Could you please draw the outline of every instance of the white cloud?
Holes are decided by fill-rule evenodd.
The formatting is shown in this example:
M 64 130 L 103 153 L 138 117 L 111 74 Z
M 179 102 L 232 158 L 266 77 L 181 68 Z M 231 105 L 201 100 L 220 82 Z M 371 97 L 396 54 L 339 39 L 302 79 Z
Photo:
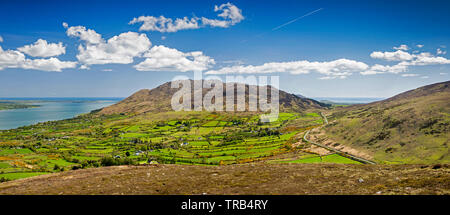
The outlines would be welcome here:
M 163 16 L 158 17 L 148 16 L 142 16 L 135 18 L 128 24 L 134 24 L 142 22 L 143 23 L 139 29 L 141 31 L 148 31 L 171 32 L 175 32 L 181 30 L 191 29 L 195 29 L 199 28 L 198 18 L 194 17 L 190 19 L 186 17 L 182 18 L 178 18 L 174 20 L 170 18 L 167 18 Z
M 423 76 L 420 78 L 424 79 L 428 79 L 430 77 L 428 76 Z
M 391 52 L 378 52 L 380 51 L 372 52 L 370 55 L 370 57 L 377 59 L 381 59 L 389 61 L 405 61 L 413 59 L 413 56 L 410 54 L 401 50 L 397 50 L 399 51 Z
M 419 75 L 417 74 L 403 74 L 400 76 L 405 77 L 415 77 Z
M 111 69 L 104 69 L 101 71 L 110 72 L 114 70 Z
M 447 53 L 446 51 L 439 48 L 436 50 L 437 55 L 443 55 Z
M 205 25 L 209 25 L 213 27 L 221 27 L 225 28 L 236 24 L 240 22 L 244 19 L 241 9 L 238 8 L 234 5 L 230 3 L 226 3 L 219 6 L 215 5 L 214 11 L 216 12 L 221 11 L 219 12 L 223 12 L 217 15 L 225 20 L 210 19 L 203 17 L 202 18 L 202 23 Z
M 67 61 L 60 61 L 59 59 L 52 57 L 53 58 L 45 59 L 32 59 L 34 60 L 27 59 L 21 64 L 21 68 L 26 69 L 32 69 L 44 71 L 50 71 L 61 72 L 63 68 L 64 69 L 69 68 L 75 68 L 77 64 L 77 62 Z
M 63 25 L 67 29 L 66 33 L 67 35 L 72 37 L 76 37 L 81 38 L 79 39 L 88 42 L 86 43 L 94 44 L 98 44 L 103 42 L 103 40 L 100 34 L 96 33 L 95 31 L 90 29 L 86 29 L 86 27 L 82 26 L 73 26 L 69 28 L 68 29 L 68 24 L 64 22 Z
M 161 40 L 164 40 L 168 37 L 165 36 L 161 36 Z
M 368 69 L 370 67 L 365 63 L 352 60 L 344 59 L 339 59 L 334 61 L 322 62 L 310 62 L 305 60 L 301 61 L 283 62 L 276 62 L 266 63 L 262 65 L 257 66 L 249 65 L 245 66 L 241 65 L 221 68 L 222 69 L 208 71 L 206 74 L 228 74 L 235 73 L 239 74 L 272 73 L 281 73 L 302 74 L 306 74 L 311 72 L 315 72 L 326 76 L 321 79 L 344 78 L 350 75 L 354 72 L 361 72 Z
M 419 48 L 423 48 L 425 46 L 421 44 L 418 44 L 417 47 Z
M 401 50 L 405 51 L 409 50 L 409 47 L 406 45 L 401 45 L 398 47 L 393 47 L 393 49 L 397 50 Z
M 143 55 L 147 58 L 144 61 L 134 66 L 138 71 L 172 71 L 176 72 L 199 71 L 203 71 L 209 68 L 215 63 L 214 59 L 204 55 L 200 51 L 184 53 L 175 49 L 166 47 L 161 45 L 159 46 L 155 46 Z
M 93 30 L 86 30 L 86 28 L 82 26 L 77 26 L 75 27 L 71 27 L 67 29 L 67 34 L 73 36 L 77 37 L 86 42 L 84 45 L 80 44 L 78 48 L 79 52 L 76 57 L 82 65 L 81 69 L 87 69 L 89 65 L 98 64 L 109 64 L 113 63 L 122 64 L 128 64 L 133 63 L 135 57 L 139 57 L 151 47 L 151 43 L 146 34 L 139 34 L 135 32 L 127 32 L 111 38 L 106 41 L 97 33 Z
M 204 17 L 199 18 L 195 17 L 190 18 L 186 17 L 173 19 L 162 16 L 157 17 L 153 16 L 142 16 L 135 18 L 128 23 L 133 24 L 142 23 L 139 29 L 141 31 L 148 31 L 171 32 L 176 32 L 180 30 L 195 29 L 207 26 L 227 28 L 240 22 L 244 19 L 241 9 L 240 9 L 231 3 L 227 3 L 219 6 L 215 5 L 214 11 L 221 13 L 217 15 L 223 19 L 211 19 Z
M 215 5 L 215 9 L 214 10 L 215 12 L 222 11 L 222 13 L 217 16 L 224 18 L 225 19 L 229 19 L 231 20 L 231 24 L 235 24 L 238 23 L 244 19 L 241 9 L 238 8 L 234 5 L 230 3 L 226 3 L 219 6 Z
M 371 75 L 388 73 L 392 73 L 396 74 L 404 72 L 408 71 L 407 70 L 407 65 L 404 65 L 403 62 L 392 66 L 386 65 L 382 65 L 376 64 L 370 67 L 370 69 L 366 71 L 360 72 L 360 74 L 365 75 Z
M 424 52 L 417 55 L 414 55 L 414 60 L 407 62 L 401 62 L 405 65 L 412 66 L 420 66 L 433 65 L 446 64 L 450 64 L 450 60 L 446 58 L 442 57 L 437 57 L 427 52 Z
M 0 70 L 7 68 L 14 68 L 31 69 L 45 71 L 52 71 L 59 72 L 63 69 L 70 68 L 75 68 L 77 63 L 78 62 L 66 61 L 61 61 L 58 59 L 53 57 L 48 59 L 26 59 L 24 54 L 18 51 L 14 50 L 8 50 L 4 51 L 0 46 Z
M 0 45 L 0 70 L 6 68 L 18 68 L 20 63 L 25 61 L 25 55 L 22 53 L 18 51 L 12 50 L 8 50 L 4 51 Z
M 4 41 L 2 36 L 0 36 L 0 43 Z
M 447 75 L 449 73 L 438 73 L 441 75 Z
M 396 65 L 391 66 L 387 65 L 381 65 L 377 64 L 373 66 L 367 71 L 361 72 L 362 75 L 370 75 L 386 73 L 396 73 L 394 74 L 405 72 L 407 71 L 409 66 L 418 66 L 437 65 L 450 64 L 450 60 L 446 58 L 432 55 L 431 53 L 425 52 L 420 53 L 416 54 L 412 54 L 399 50 L 395 52 L 374 52 L 369 55 L 373 58 L 382 59 L 389 61 L 402 61 Z
M 360 72 L 361 75 L 373 75 L 386 73 L 387 72 L 373 70 L 370 70 L 366 71 Z
M 41 39 L 38 39 L 34 44 L 28 45 L 18 48 L 18 50 L 29 55 L 33 57 L 48 57 L 57 56 L 63 54 L 65 54 L 66 50 L 62 43 L 63 42 L 55 43 L 49 43 L 45 40 Z
M 340 79 L 344 79 L 348 76 L 326 76 L 318 78 L 321 80 L 329 80 L 338 79 L 336 78 Z
M 204 17 L 202 17 L 201 20 L 203 25 L 208 25 L 214 27 L 219 27 L 226 28 L 230 26 L 230 22 L 226 20 L 209 19 Z

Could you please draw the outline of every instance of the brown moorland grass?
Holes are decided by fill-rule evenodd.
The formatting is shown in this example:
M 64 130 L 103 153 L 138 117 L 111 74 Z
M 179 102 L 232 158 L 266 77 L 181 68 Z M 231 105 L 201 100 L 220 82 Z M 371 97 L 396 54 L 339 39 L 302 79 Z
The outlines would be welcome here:
M 338 194 L 446 194 L 450 194 L 450 171 L 448 165 L 360 165 L 338 164 L 279 164 L 254 163 L 238 165 L 218 166 L 174 165 L 120 166 L 85 169 L 38 176 L 34 177 L 7 182 L 0 184 L 0 194 L 95 194 L 99 195 L 142 194 L 158 195 L 175 194 L 233 194 Z

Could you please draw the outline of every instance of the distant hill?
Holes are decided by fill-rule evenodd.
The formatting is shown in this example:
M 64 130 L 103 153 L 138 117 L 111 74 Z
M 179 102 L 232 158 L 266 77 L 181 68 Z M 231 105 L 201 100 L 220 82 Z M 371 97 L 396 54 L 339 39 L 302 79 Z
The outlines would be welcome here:
M 294 94 L 298 97 L 303 98 L 308 98 L 300 94 Z
M 449 143 L 450 139 L 450 81 L 425 86 L 405 92 L 385 100 L 362 105 L 354 105 L 344 108 L 339 108 L 334 111 L 331 117 L 330 124 L 325 127 L 326 135 L 339 143 L 345 144 L 364 151 L 370 153 L 376 161 L 392 163 L 450 163 Z
M 180 90 L 177 88 L 171 88 L 170 82 L 167 82 L 153 89 L 144 89 L 137 92 L 116 104 L 102 109 L 99 113 L 102 114 L 118 114 L 116 113 L 128 114 L 132 113 L 136 114 L 148 112 L 163 112 L 172 110 L 171 103 L 172 95 Z M 320 109 L 330 106 L 312 99 L 298 97 L 298 96 L 280 90 L 279 93 L 280 111 L 285 112 L 301 112 L 310 109 Z M 256 95 L 249 95 L 249 85 L 246 85 L 246 90 L 245 94 L 246 100 L 246 110 L 248 110 L 248 98 Z M 223 84 L 223 95 L 225 99 L 226 89 L 225 84 Z M 202 93 L 204 95 L 210 90 L 205 88 Z M 235 101 L 236 103 L 237 93 L 235 86 Z M 191 80 L 191 86 L 194 86 L 194 80 Z

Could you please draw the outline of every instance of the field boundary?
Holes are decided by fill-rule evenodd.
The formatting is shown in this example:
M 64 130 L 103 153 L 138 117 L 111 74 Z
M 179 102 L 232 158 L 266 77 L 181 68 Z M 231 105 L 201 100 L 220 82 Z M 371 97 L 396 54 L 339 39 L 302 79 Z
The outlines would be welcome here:
M 359 157 L 352 155 L 346 152 L 344 152 L 334 148 L 321 144 L 317 143 L 307 139 L 307 135 L 308 136 L 311 129 L 307 131 L 303 137 L 303 140 L 308 143 L 310 143 L 316 146 L 327 149 L 328 150 L 336 153 L 340 155 L 356 161 L 360 162 L 364 164 L 377 164 L 373 161 L 372 161 Z M 328 121 L 325 115 L 324 116 L 322 112 L 320 112 L 320 114 L 322 117 L 325 125 L 328 124 Z

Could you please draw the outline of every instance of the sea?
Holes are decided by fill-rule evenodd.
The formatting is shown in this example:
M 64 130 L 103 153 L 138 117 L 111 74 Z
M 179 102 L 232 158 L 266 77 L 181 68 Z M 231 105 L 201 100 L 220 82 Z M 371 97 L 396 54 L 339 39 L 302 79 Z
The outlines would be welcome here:
M 87 113 L 97 109 L 112 105 L 123 99 L 124 98 L 0 98 L 0 101 L 11 101 L 34 105 L 39 105 L 39 107 L 19 109 L 0 110 L 0 130 L 14 129 L 23 126 L 32 125 L 41 122 L 51 121 L 72 118 L 80 114 Z

